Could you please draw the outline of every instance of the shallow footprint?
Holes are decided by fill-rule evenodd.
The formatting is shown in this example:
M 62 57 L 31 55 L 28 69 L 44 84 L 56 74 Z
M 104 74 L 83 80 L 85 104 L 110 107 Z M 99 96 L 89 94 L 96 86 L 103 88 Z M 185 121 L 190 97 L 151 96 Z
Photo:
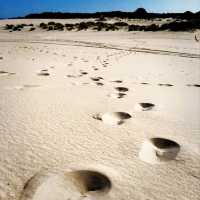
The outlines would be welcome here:
M 42 70 L 38 73 L 36 74 L 39 76 L 49 76 L 50 74 L 47 69 L 44 69 Z
M 103 86 L 104 84 L 100 82 L 96 82 L 94 83 L 98 86 Z
M 157 85 L 162 86 L 171 87 L 175 85 L 169 84 L 162 84 L 160 83 Z
M 100 120 L 104 122 L 105 124 L 114 125 L 120 125 L 124 123 L 124 122 L 132 117 L 129 113 L 123 112 L 113 112 L 109 113 L 110 112 L 102 114 L 97 114 L 92 117 L 95 119 Z
M 140 111 L 146 111 L 151 110 L 156 106 L 154 104 L 150 103 L 137 103 L 139 104 L 135 105 L 135 110 Z
M 0 76 L 8 76 L 15 75 L 15 73 L 8 72 L 4 71 L 0 71 Z
M 115 80 L 110 82 L 119 83 L 123 83 L 123 81 L 121 80 Z
M 89 199 L 98 198 L 104 199 L 106 194 L 108 193 L 111 188 L 112 184 L 108 177 L 103 174 L 99 172 L 86 170 L 78 170 L 80 171 L 65 172 L 67 173 L 62 172 L 58 173 L 53 172 L 43 173 L 39 173 L 34 176 L 29 180 L 27 182 L 24 187 L 20 200 L 70 200 L 76 200 Z
M 115 93 L 107 95 L 112 98 L 116 98 L 120 99 L 121 98 L 125 98 L 123 97 L 127 95 L 124 93 Z
M 188 87 L 200 87 L 200 84 L 187 84 Z

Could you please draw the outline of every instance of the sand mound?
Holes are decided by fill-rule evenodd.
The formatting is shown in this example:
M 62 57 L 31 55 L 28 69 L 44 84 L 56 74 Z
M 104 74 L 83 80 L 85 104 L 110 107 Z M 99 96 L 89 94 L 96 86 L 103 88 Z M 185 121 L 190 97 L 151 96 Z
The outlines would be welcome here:
M 172 160 L 174 160 L 178 154 L 180 150 L 180 145 L 174 141 L 168 139 L 162 138 L 152 138 L 148 140 L 147 140 L 143 143 L 142 148 L 139 154 L 140 159 L 146 162 L 153 164 L 160 163 Z

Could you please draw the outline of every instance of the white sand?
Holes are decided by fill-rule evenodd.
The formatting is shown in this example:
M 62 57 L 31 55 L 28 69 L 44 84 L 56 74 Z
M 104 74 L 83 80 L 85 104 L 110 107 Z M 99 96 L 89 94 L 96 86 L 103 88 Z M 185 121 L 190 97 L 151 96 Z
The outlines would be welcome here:
M 57 31 L 49 32 L 36 30 L 32 32 L 23 31 L 10 33 L 4 30 L 0 30 L 0 72 L 0 89 L 0 200 L 67 200 L 90 199 L 125 200 L 200 200 L 200 88 L 193 85 L 200 84 L 200 43 L 194 41 L 194 33 L 159 33 L 97 32 L 92 31 L 70 32 L 61 32 Z M 162 163 L 149 163 L 140 159 L 139 154 L 146 140 L 153 137 L 166 138 L 177 142 L 180 146 L 180 150 L 176 158 Z M 106 175 L 112 184 L 106 191 L 81 195 L 81 187 L 86 187 L 88 178 L 84 176 L 69 178 L 74 170 L 92 170 Z M 112 112 L 125 112 L 130 114 L 132 118 L 124 120 L 122 124 L 114 123 L 105 123 L 107 119 L 112 120 Z M 134 109 L 143 102 L 156 104 L 152 110 Z M 104 121 L 93 119 L 96 114 L 111 113 Z M 129 91 L 120 91 L 126 94 L 119 98 L 116 87 L 126 87 Z M 0 21 L 1 26 L 8 22 Z M 96 81 L 96 77 L 103 77 Z M 117 79 L 123 81 L 118 83 Z

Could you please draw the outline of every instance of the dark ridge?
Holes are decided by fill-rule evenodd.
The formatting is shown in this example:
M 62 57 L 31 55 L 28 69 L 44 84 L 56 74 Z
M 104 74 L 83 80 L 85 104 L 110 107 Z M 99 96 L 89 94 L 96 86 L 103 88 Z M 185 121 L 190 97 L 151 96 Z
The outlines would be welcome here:
M 183 13 L 149 13 L 143 8 L 138 8 L 138 9 L 132 12 L 114 11 L 106 12 L 86 13 L 73 13 L 65 12 L 67 13 L 57 12 L 51 12 L 35 13 L 26 15 L 24 18 L 35 19 L 60 19 L 79 18 L 98 18 L 102 21 L 103 21 L 105 17 L 113 18 L 114 17 L 124 18 L 135 19 L 145 19 L 164 18 L 188 19 L 199 19 L 200 17 L 200 11 L 195 13 L 188 11 L 187 11 Z

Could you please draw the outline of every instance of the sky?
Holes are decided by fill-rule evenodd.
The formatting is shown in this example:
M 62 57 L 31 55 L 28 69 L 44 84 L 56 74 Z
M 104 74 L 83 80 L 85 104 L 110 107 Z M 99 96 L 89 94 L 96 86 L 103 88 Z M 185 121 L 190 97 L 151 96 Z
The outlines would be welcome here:
M 143 7 L 150 12 L 183 12 L 188 10 L 195 12 L 200 10 L 200 0 L 0 0 L 0 18 L 7 18 L 11 17 L 24 16 L 31 13 L 38 13 L 47 11 L 70 12 L 87 12 L 110 11 L 117 10 L 126 11 L 133 11 L 139 7 Z

